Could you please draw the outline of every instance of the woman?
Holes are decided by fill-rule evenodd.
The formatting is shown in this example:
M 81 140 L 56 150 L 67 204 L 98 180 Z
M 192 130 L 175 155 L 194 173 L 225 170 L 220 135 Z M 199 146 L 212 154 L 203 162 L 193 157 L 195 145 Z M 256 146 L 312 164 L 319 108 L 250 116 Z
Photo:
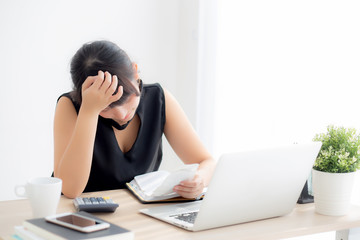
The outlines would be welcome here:
M 62 193 L 71 199 L 78 196 L 84 191 L 97 191 L 122 188 L 137 175 L 158 170 L 162 157 L 162 137 L 163 133 L 176 153 L 185 164 L 200 163 L 195 178 L 184 181 L 174 187 L 174 191 L 186 198 L 194 198 L 201 194 L 205 186 L 209 183 L 215 164 L 209 152 L 205 149 L 178 103 L 170 93 L 158 84 L 143 85 L 137 74 L 137 65 L 131 62 L 127 54 L 114 43 L 107 41 L 97 41 L 83 45 L 76 53 L 71 61 L 71 75 L 74 86 L 74 90 L 59 97 L 56 109 L 54 123 L 54 176 L 63 179 Z

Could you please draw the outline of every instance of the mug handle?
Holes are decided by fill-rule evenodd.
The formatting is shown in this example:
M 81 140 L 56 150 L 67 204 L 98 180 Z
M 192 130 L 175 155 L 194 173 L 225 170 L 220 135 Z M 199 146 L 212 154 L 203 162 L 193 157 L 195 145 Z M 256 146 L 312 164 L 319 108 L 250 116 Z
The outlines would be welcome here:
M 14 191 L 16 195 L 16 196 L 21 197 L 27 197 L 26 190 L 26 185 L 16 185 L 14 189 Z M 23 192 L 19 192 L 20 189 L 24 189 L 24 190 Z

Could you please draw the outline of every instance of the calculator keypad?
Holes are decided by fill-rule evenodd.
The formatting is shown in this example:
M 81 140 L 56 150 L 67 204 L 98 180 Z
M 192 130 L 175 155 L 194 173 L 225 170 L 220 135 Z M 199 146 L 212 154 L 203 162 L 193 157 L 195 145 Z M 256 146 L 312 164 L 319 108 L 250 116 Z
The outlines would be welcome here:
M 119 205 L 118 204 L 113 202 L 113 200 L 107 197 L 88 197 L 90 198 L 85 197 L 83 198 L 79 197 L 74 199 L 74 205 L 77 210 L 77 211 L 96 212 L 114 212 Z

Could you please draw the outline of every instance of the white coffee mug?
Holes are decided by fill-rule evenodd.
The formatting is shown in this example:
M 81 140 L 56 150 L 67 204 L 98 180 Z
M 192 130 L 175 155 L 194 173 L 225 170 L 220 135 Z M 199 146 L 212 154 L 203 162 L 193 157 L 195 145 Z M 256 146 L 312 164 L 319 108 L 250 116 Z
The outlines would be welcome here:
M 58 178 L 50 177 L 39 177 L 37 178 L 32 178 L 28 180 L 26 185 L 17 185 L 15 188 L 15 194 L 19 197 L 25 197 L 29 199 L 33 213 L 33 218 L 38 218 L 56 214 L 57 207 L 61 196 L 62 180 Z

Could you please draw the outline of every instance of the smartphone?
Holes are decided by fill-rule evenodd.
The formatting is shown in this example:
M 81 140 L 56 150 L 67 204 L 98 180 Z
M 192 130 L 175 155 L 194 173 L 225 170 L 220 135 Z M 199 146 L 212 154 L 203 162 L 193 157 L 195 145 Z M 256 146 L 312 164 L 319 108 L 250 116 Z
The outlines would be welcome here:
M 64 214 L 59 214 L 51 216 L 45 217 L 46 221 L 66 227 L 72 229 L 82 232 L 88 233 L 101 230 L 106 229 L 110 227 L 109 223 L 105 222 L 75 213 L 62 213 Z

